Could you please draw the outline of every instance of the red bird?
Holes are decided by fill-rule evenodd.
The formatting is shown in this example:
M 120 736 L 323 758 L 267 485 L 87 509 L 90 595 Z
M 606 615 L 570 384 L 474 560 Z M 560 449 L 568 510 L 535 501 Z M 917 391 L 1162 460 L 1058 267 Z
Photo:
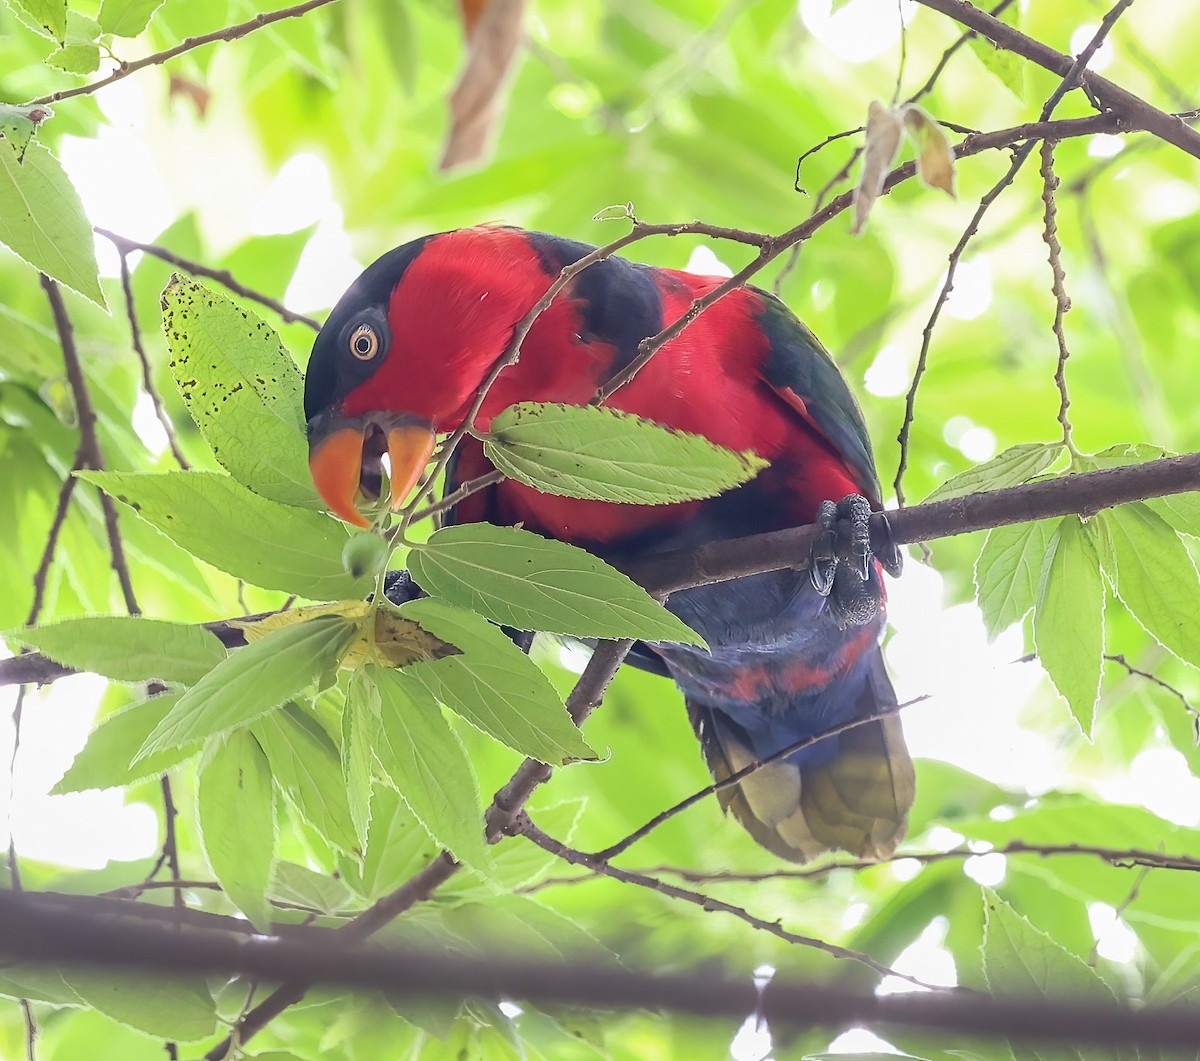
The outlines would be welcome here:
M 669 674 L 680 687 L 711 772 L 718 779 L 813 734 L 896 705 L 879 646 L 884 624 L 881 562 L 870 555 L 867 521 L 881 494 L 863 416 L 833 361 L 810 331 L 776 298 L 750 286 L 730 292 L 663 348 L 606 404 L 736 450 L 751 450 L 771 463 L 753 481 L 712 499 L 658 506 L 619 504 L 548 495 L 508 479 L 458 504 L 454 520 L 517 524 L 620 562 L 720 539 L 820 522 L 827 538 L 805 572 L 780 571 L 675 593 L 667 606 L 707 639 L 711 652 L 673 644 L 638 645 L 642 664 Z M 306 380 L 305 399 L 313 480 L 334 513 L 362 526 L 356 495 L 379 496 L 381 453 L 390 453 L 392 501 L 404 501 L 431 458 L 437 436 L 458 428 L 518 323 L 566 266 L 594 248 L 545 234 L 491 226 L 444 232 L 396 248 L 371 265 L 339 301 L 315 342 Z M 724 804 L 761 844 L 785 858 L 802 861 L 832 847 L 875 858 L 889 854 L 903 835 L 915 783 L 897 716 L 849 729 L 760 770 L 722 794 Z M 723 280 L 645 266 L 612 257 L 582 271 L 532 326 L 517 364 L 505 369 L 488 393 L 475 424 L 484 431 L 499 412 L 520 400 L 586 405 L 600 385 L 632 361 L 640 340 L 656 333 Z M 446 490 L 491 469 L 479 442 L 467 436 L 447 476 Z M 838 562 L 832 544 L 839 516 L 854 527 L 852 561 Z M 899 570 L 899 553 L 880 558 L 894 574 Z

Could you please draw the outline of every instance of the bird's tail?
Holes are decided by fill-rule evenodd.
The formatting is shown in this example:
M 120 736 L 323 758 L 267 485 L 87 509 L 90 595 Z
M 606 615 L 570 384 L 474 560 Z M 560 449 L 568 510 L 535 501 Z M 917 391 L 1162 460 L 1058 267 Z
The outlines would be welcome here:
M 880 859 L 890 855 L 904 835 L 915 788 L 914 773 L 897 714 L 891 714 L 828 737 L 798 753 L 757 769 L 740 782 L 718 792 L 721 802 L 760 844 L 787 860 L 804 862 L 829 849 L 843 849 L 863 858 Z M 825 687 L 821 697 L 836 700 L 839 692 L 856 697 L 852 712 L 837 711 L 829 723 L 814 725 L 812 703 L 796 702 L 787 710 L 757 717 L 738 711 L 737 716 L 692 694 L 686 697 L 689 714 L 713 776 L 718 782 L 781 749 L 843 721 L 877 714 L 897 704 L 877 646 L 861 660 L 862 671 L 837 681 L 846 688 Z

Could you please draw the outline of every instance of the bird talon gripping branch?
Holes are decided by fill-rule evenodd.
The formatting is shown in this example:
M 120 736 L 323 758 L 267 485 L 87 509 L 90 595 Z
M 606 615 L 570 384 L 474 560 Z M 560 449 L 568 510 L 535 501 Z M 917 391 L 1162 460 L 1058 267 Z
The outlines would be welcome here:
M 769 463 L 752 481 L 713 498 L 653 507 L 543 494 L 510 478 L 473 494 L 445 514 L 446 521 L 521 525 L 620 563 L 668 550 L 818 522 L 826 531 L 812 550 L 809 574 L 783 570 L 675 592 L 666 605 L 706 639 L 710 651 L 665 642 L 637 646 L 678 684 L 710 770 L 717 779 L 855 719 L 869 720 L 772 762 L 720 793 L 723 804 L 760 843 L 783 857 L 801 861 L 834 847 L 868 858 L 888 855 L 903 835 L 913 795 L 913 774 L 880 651 L 885 593 L 869 547 L 869 521 L 882 502 L 865 420 L 833 361 L 812 333 L 777 298 L 749 286 L 730 291 L 656 352 L 607 404 L 735 450 L 752 451 Z M 437 436 L 460 429 L 518 325 L 562 271 L 594 248 L 564 239 L 495 225 L 431 235 L 391 251 L 368 268 L 333 309 L 314 345 L 304 389 L 313 480 L 331 510 L 351 523 L 367 524 L 359 505 L 379 498 L 386 455 L 393 508 L 419 483 Z M 639 265 L 611 256 L 579 272 L 527 331 L 519 360 L 502 370 L 480 402 L 472 427 L 485 433 L 498 412 L 522 400 L 586 405 L 601 386 L 633 363 L 646 339 L 687 314 L 724 280 Z M 447 493 L 493 469 L 477 436 L 465 436 L 445 474 Z M 404 598 L 416 588 L 389 581 L 387 596 Z M 890 570 L 899 565 L 894 546 L 879 561 Z M 838 542 L 839 520 L 851 525 L 846 541 Z

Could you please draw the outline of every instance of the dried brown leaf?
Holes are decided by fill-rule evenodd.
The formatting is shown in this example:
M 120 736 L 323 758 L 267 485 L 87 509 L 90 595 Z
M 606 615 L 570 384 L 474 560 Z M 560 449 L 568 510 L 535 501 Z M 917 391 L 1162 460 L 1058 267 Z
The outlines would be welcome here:
M 863 231 L 872 206 L 882 191 L 885 179 L 897 156 L 903 133 L 903 120 L 899 112 L 879 101 L 872 101 L 869 107 L 866 129 L 863 170 L 854 194 L 855 216 L 852 232 L 857 234 Z
M 439 168 L 444 171 L 480 160 L 485 154 L 503 113 L 505 84 L 513 64 L 521 39 L 526 0 L 462 0 L 462 10 L 468 45 L 467 63 L 449 98 L 451 126 Z

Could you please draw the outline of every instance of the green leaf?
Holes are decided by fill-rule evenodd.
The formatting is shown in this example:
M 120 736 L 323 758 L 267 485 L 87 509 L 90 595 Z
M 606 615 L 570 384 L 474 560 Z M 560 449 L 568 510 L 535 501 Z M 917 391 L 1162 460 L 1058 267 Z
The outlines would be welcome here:
M 317 509 L 324 507 L 313 486 L 307 462 L 301 374 L 274 330 L 257 316 L 196 281 L 175 274 L 162 293 L 163 327 L 171 357 L 170 367 L 181 396 L 217 460 L 240 484 L 270 500 Z
M 12 0 L 13 6 L 21 11 L 24 16 L 23 20 L 47 36 L 61 43 L 66 39 L 68 11 L 67 0 Z
M 991 73 L 1020 100 L 1025 101 L 1025 59 L 1013 52 L 996 45 L 986 38 L 973 34 L 969 40 L 969 45 L 984 68 Z
M 67 15 L 67 31 L 63 47 L 46 58 L 46 64 L 70 73 L 87 74 L 99 69 L 100 51 L 97 39 L 102 31 L 97 20 L 70 9 Z
M 333 668 L 358 631 L 357 625 L 336 616 L 325 616 L 279 630 L 237 650 L 186 693 L 154 729 L 138 753 L 139 758 L 219 734 L 256 720 L 297 695 L 317 677 Z
M 674 431 L 637 416 L 608 408 L 525 402 L 508 407 L 494 419 L 484 447 L 490 461 L 503 473 L 544 493 L 635 504 L 662 504 L 710 497 L 750 480 L 769 463 L 750 451 L 738 452 L 716 445 L 700 435 Z
M 1104 628 L 1104 589 L 1098 556 L 1079 519 L 1069 515 L 1061 520 L 1046 552 L 1041 571 L 1033 622 L 1034 639 L 1039 658 L 1056 688 L 1064 698 L 1085 737 L 1091 740 L 1103 662 Z
M 354 689 L 363 679 L 360 671 L 356 671 L 351 678 L 351 694 L 347 696 L 342 710 L 340 760 L 342 779 L 346 790 L 350 814 L 359 851 L 367 847 L 369 827 L 372 821 L 372 807 L 373 795 L 372 776 L 373 756 L 371 740 L 374 730 L 374 717 L 366 705 L 366 695 Z
M 22 162 L 29 144 L 36 134 L 41 123 L 54 115 L 53 111 L 46 105 L 19 105 L 0 103 L 0 136 L 12 149 L 16 156 L 18 162 Z
M 1146 499 L 1142 503 L 1154 511 L 1179 533 L 1194 537 L 1200 537 L 1200 491 L 1191 491 L 1166 496 Z M 1126 466 L 1179 455 L 1172 451 L 1142 443 L 1125 443 L 1115 445 L 1085 458 L 1087 465 L 1099 468 Z
M 159 774 L 199 751 L 201 745 L 199 741 L 167 749 L 133 761 L 149 735 L 175 706 L 181 694 L 168 693 L 131 704 L 105 718 L 91 735 L 62 778 L 50 792 L 54 795 L 87 790 L 126 786 Z
M 994 640 L 1002 631 L 1025 616 L 1034 605 L 1044 559 L 1058 524 L 1053 519 L 993 528 L 989 532 L 975 564 L 974 575 L 977 599 L 990 640 Z
M 267 757 L 274 780 L 302 817 L 307 821 L 331 844 L 347 852 L 354 852 L 359 846 L 347 799 L 347 790 L 342 778 L 338 750 L 325 731 L 298 706 L 293 704 L 271 713 L 252 724 L 251 730 Z
M 199 1040 L 213 1034 L 217 1024 L 216 1008 L 205 979 L 197 977 L 181 978 L 148 973 L 144 974 L 106 970 L 93 972 L 77 968 L 67 968 L 62 971 L 63 979 L 87 1006 L 120 1023 L 152 1036 L 187 1042 Z
M 1074 1000 L 1093 1000 L 1099 1004 L 1114 1003 L 1114 997 L 1109 987 L 1080 957 L 1066 950 L 1001 899 L 993 889 L 984 888 L 984 936 L 981 949 L 984 973 L 989 989 L 995 993 L 1019 997 L 1068 998 Z M 1022 1042 L 1010 1041 L 1014 1056 L 1019 1061 L 1090 1061 L 1121 1056 L 1116 1052 L 1090 1045 L 1086 1047 L 1058 1046 L 1034 1047 Z
M 102 0 L 98 18 L 101 29 L 105 32 L 124 37 L 136 37 L 144 30 L 153 14 L 162 4 L 164 0 Z
M 343 525 L 327 516 L 286 506 L 262 498 L 220 472 L 174 471 L 163 473 L 87 472 L 77 473 L 132 509 L 141 517 L 199 559 L 254 584 L 319 600 L 346 599 L 365 596 L 370 590 L 370 579 L 353 579 L 345 573 L 340 555 L 348 535 Z
M 197 818 L 204 850 L 214 874 L 228 897 L 260 931 L 269 932 L 272 919 L 271 908 L 266 897 L 271 883 L 277 828 L 273 788 L 268 760 L 252 734 L 243 728 L 223 738 L 214 738 L 197 775 Z
M 401 614 L 461 649 L 461 654 L 405 668 L 405 677 L 421 683 L 428 692 L 473 725 L 523 755 L 558 766 L 568 759 L 595 758 L 596 754 L 572 722 L 559 695 L 541 670 L 498 628 L 476 614 L 433 599 L 419 599 L 402 606 Z
M 582 637 L 620 638 L 624 637 L 703 644 L 698 635 L 665 609 L 625 575 L 583 550 L 524 530 L 478 523 L 444 528 L 434 533 L 426 544 L 409 552 L 410 574 L 427 592 L 479 613 L 495 622 L 521 629 L 570 634 Z
M 372 799 L 372 813 L 362 866 L 344 863 L 344 871 L 349 882 L 364 899 L 372 901 L 392 892 L 426 865 L 441 852 L 443 846 L 434 840 L 394 789 L 380 784 Z M 377 719 L 368 703 L 369 695 L 365 687 L 356 705 L 377 724 Z
M 150 619 L 137 616 L 105 616 L 76 618 L 6 633 L 42 652 L 54 661 L 77 670 L 93 672 L 117 681 L 140 682 L 156 679 L 169 682 L 194 683 L 226 657 L 226 651 L 216 636 L 201 626 Z
M 491 859 L 484 839 L 483 812 L 474 770 L 459 739 L 446 721 L 437 702 L 419 684 L 405 680 L 403 673 L 372 666 L 365 667 L 366 689 L 374 691 L 373 701 L 379 706 L 374 750 L 384 773 L 431 836 L 460 860 L 487 877 Z
M 43 145 L 34 142 L 28 148 L 21 163 L 12 151 L 0 151 L 0 241 L 33 267 L 90 299 L 102 308 L 107 307 L 99 283 L 92 231 L 78 195 L 57 158 Z
M 1028 443 L 1011 447 L 986 462 L 974 466 L 952 477 L 933 490 L 925 499 L 923 503 L 945 500 L 978 492 L 997 490 L 1021 484 L 1046 470 L 1062 454 L 1062 443 Z
M 345 910 L 353 904 L 352 892 L 343 881 L 313 871 L 304 866 L 285 861 L 276 861 L 273 868 L 270 892 L 271 898 L 287 903 L 309 907 L 333 915 Z
M 1159 516 L 1142 503 L 1118 506 L 1105 515 L 1112 539 L 1117 569 L 1116 593 L 1141 625 L 1162 645 L 1181 659 L 1195 666 L 1200 666 L 1200 613 L 1195 605 L 1200 598 L 1200 579 L 1188 550 L 1174 530 Z

